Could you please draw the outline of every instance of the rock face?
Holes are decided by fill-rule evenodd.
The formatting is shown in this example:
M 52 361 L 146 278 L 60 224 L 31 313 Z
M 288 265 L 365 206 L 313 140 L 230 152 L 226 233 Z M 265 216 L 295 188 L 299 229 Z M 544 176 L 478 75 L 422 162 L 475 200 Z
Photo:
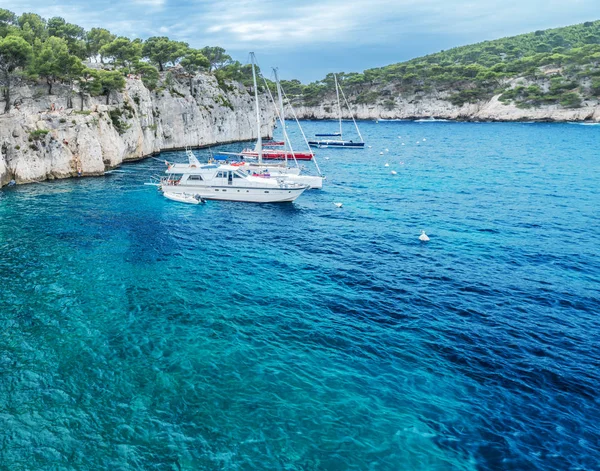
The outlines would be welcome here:
M 505 104 L 499 100 L 499 94 L 487 101 L 456 106 L 446 99 L 449 94 L 439 93 L 407 96 L 390 93 L 386 101 L 372 104 L 352 104 L 354 118 L 371 120 L 380 119 L 426 119 L 431 118 L 455 120 L 486 121 L 600 121 L 600 104 L 598 100 L 584 100 L 580 108 L 566 108 L 559 105 L 545 105 L 533 108 L 521 108 L 513 104 Z M 305 119 L 337 119 L 337 102 L 334 94 L 318 106 L 309 107 L 296 105 L 296 111 L 299 117 Z M 535 82 L 528 82 L 521 78 L 509 81 L 509 86 L 528 85 Z M 350 119 L 351 117 L 346 106 L 342 106 L 343 118 Z M 349 96 L 349 102 L 353 103 L 355 97 Z
M 456 120 L 483 121 L 591 121 L 600 122 L 600 105 L 596 103 L 584 103 L 581 108 L 567 109 L 557 105 L 550 105 L 537 108 L 519 108 L 511 104 L 505 105 L 495 96 L 490 101 L 464 105 L 459 107 L 441 99 L 428 97 L 420 99 L 397 99 L 393 109 L 379 104 L 352 104 L 355 119 L 365 119 L 369 120 L 384 119 L 426 119 L 430 118 Z M 314 107 L 296 106 L 295 110 L 300 119 L 338 119 L 337 106 L 333 101 Z M 343 119 L 351 119 L 350 114 L 347 109 L 342 109 Z
M 13 89 L 12 95 L 18 104 L 7 114 L 0 115 L 0 187 L 13 180 L 22 183 L 83 175 L 97 175 L 127 160 L 139 159 L 163 150 L 203 146 L 220 143 L 257 139 L 254 98 L 240 84 L 229 84 L 222 89 L 212 75 L 197 75 L 192 81 L 172 79 L 169 87 L 152 91 L 148 90 L 138 78 L 127 78 L 124 92 L 112 94 L 107 106 L 105 96 L 89 97 L 71 93 L 68 86 L 54 85 L 54 95 L 47 95 L 47 87 L 23 84 Z M 272 136 L 274 122 L 274 111 L 265 98 L 261 98 L 262 136 Z M 70 94 L 73 108 L 66 109 Z

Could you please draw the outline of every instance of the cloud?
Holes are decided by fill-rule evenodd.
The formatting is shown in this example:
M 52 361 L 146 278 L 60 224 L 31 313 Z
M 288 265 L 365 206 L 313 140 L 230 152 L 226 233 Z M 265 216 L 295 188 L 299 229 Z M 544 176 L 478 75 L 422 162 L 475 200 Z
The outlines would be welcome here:
M 288 63 L 292 75 L 300 77 L 309 69 L 315 78 L 334 67 L 338 70 L 357 70 L 399 61 L 463 44 L 596 19 L 600 16 L 597 0 L 299 0 L 125 0 L 118 3 L 113 0 L 95 0 L 92 10 L 87 0 L 2 0 L 2 6 L 19 14 L 26 11 L 36 12 L 46 18 L 60 16 L 87 29 L 99 26 L 104 27 L 119 35 L 145 38 L 160 34 L 189 43 L 193 48 L 219 44 L 241 60 L 246 60 L 248 50 L 253 50 L 277 64 Z
M 150 6 L 155 7 L 162 7 L 166 4 L 166 0 L 131 0 L 133 1 L 133 3 Z

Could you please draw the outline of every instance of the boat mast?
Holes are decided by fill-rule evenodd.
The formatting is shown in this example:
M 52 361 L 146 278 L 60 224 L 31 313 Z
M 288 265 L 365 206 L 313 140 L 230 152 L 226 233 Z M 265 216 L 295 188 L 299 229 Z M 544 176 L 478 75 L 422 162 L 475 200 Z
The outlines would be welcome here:
M 254 89 L 255 95 L 256 115 L 257 119 L 257 143 L 256 150 L 258 154 L 258 163 L 262 163 L 263 150 L 262 149 L 261 123 L 260 118 L 260 113 L 258 97 L 258 93 L 256 76 L 255 65 L 255 55 L 252 51 L 250 54 L 252 66 L 253 80 Z
M 282 97 L 281 88 L 278 76 L 277 68 L 273 68 L 274 77 L 276 82 L 277 92 L 278 96 L 280 117 L 280 121 L 282 128 L 283 135 L 284 141 L 284 147 L 285 163 L 287 168 L 288 162 L 287 152 L 288 148 L 288 142 L 285 122 L 283 101 Z
M 340 101 L 338 83 L 336 74 L 333 74 L 334 76 L 336 91 L 337 100 L 338 106 L 339 126 L 340 139 L 344 139 L 342 137 L 342 118 L 341 105 Z
M 358 126 L 354 117 L 354 114 L 346 97 L 343 90 L 340 85 L 340 87 L 339 88 L 342 94 L 342 96 L 348 108 L 355 127 L 359 137 L 362 143 L 363 142 L 364 144 L 364 139 L 359 130 Z

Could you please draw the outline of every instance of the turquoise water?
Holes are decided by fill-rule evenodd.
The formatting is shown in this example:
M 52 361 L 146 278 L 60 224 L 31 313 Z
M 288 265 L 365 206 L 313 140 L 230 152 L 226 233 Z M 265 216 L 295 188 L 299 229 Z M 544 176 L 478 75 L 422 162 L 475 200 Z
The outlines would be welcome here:
M 599 294 L 600 125 L 368 122 L 360 124 L 370 150 L 322 149 L 319 161 L 328 178 L 324 191 L 305 192 L 294 204 L 266 205 L 214 202 L 194 207 L 166 200 L 142 182 L 165 169 L 157 159 L 128 164 L 106 177 L 50 182 L 2 189 L 0 202 L 0 469 L 224 470 L 593 470 L 600 463 Z M 332 123 L 305 122 L 306 133 L 327 132 Z M 185 161 L 182 153 L 165 153 L 159 159 Z M 432 239 L 426 245 L 417 240 L 422 228 Z

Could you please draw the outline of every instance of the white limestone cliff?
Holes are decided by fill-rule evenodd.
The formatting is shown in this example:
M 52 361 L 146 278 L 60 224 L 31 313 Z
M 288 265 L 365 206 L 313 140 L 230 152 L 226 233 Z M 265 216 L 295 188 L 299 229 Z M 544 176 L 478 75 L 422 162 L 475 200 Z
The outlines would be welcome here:
M 189 80 L 173 80 L 167 88 L 150 91 L 137 78 L 128 78 L 124 92 L 113 94 L 107 106 L 105 96 L 95 97 L 84 96 L 83 109 L 79 93 L 72 96 L 73 108 L 67 109 L 69 90 L 67 86 L 55 85 L 53 95 L 47 95 L 47 87 L 24 84 L 15 87 L 11 94 L 18 104 L 10 112 L 0 116 L 0 187 L 12 180 L 22 183 L 84 175 L 98 175 L 126 160 L 139 159 L 164 150 L 257 139 L 254 98 L 240 84 L 230 84 L 222 89 L 212 75 L 197 75 L 193 81 L 193 96 L 190 92 Z M 268 106 L 266 99 L 261 99 L 263 124 L 261 133 L 264 137 L 272 135 L 274 116 L 272 107 Z M 5 105 L 0 101 L 1 110 Z
M 397 97 L 393 107 L 379 103 L 375 104 L 352 104 L 355 119 L 375 120 L 380 119 L 404 119 L 408 120 L 432 118 L 454 120 L 487 121 L 589 121 L 600 122 L 600 104 L 596 101 L 583 102 L 581 108 L 564 108 L 559 105 L 547 105 L 534 108 L 520 108 L 512 104 L 505 104 L 499 101 L 497 95 L 488 101 L 460 106 L 456 106 L 438 97 L 425 96 L 421 97 Z M 296 112 L 301 119 L 337 119 L 337 105 L 334 101 L 328 100 L 317 106 L 303 106 L 295 105 Z M 347 109 L 342 108 L 343 119 L 351 119 L 350 114 Z

